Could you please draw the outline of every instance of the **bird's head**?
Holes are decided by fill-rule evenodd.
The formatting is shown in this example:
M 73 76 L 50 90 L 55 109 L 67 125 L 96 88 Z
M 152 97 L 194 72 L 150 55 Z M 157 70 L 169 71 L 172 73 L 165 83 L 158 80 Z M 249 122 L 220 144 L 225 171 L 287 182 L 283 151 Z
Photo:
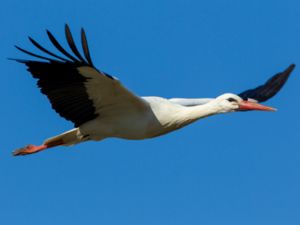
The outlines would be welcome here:
M 229 93 L 227 93 L 220 96 L 215 99 L 215 103 L 220 107 L 220 112 L 223 113 L 229 112 L 244 111 L 256 110 L 265 111 L 277 111 L 274 108 L 266 106 L 259 104 L 254 100 L 250 99 L 246 100 L 244 100 L 240 97 L 237 95 Z

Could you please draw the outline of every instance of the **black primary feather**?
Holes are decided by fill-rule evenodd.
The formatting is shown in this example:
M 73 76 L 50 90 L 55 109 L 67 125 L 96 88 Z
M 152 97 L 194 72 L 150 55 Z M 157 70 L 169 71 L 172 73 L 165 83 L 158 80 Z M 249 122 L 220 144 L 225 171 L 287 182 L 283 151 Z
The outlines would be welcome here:
M 82 62 L 86 62 L 84 58 L 81 55 L 78 50 L 76 46 L 69 27 L 66 23 L 65 28 L 65 35 L 69 46 L 73 52 Z
M 34 78 L 38 80 L 37 84 L 43 94 L 47 96 L 54 110 L 61 116 L 68 120 L 72 121 L 76 127 L 99 116 L 96 112 L 95 107 L 87 92 L 85 85 L 88 79 L 80 74 L 77 67 L 85 66 L 89 66 L 94 68 L 91 59 L 85 34 L 83 30 L 81 32 L 81 36 L 82 46 L 86 60 L 84 58 L 79 52 L 76 46 L 69 28 L 67 24 L 65 28 L 65 33 L 68 44 L 74 55 L 74 57 L 64 49 L 50 32 L 46 31 L 51 42 L 66 58 L 57 55 L 44 48 L 40 44 L 30 37 L 29 38 L 32 44 L 40 50 L 53 58 L 39 55 L 28 51 L 20 47 L 16 46 L 17 49 L 29 55 L 46 61 L 25 60 L 21 59 L 13 59 L 19 62 L 25 64 Z M 112 79 L 114 78 L 107 74 L 103 73 L 101 74 Z
M 56 61 L 50 58 L 38 55 L 28 51 L 16 45 L 14 46 L 20 51 L 27 54 L 40 59 L 51 61 Z M 13 60 L 20 61 L 24 61 L 20 59 L 15 59 Z
M 63 61 L 68 61 L 68 60 L 53 53 L 43 47 L 32 38 L 30 37 L 28 37 L 32 44 L 39 49 L 47 54 L 56 58 Z
M 295 64 L 291 64 L 287 69 L 282 72 L 277 74 L 272 77 L 264 84 L 253 89 L 250 89 L 243 92 L 239 94 L 240 97 L 245 100 L 250 99 L 254 99 L 259 102 L 263 102 L 266 101 L 271 98 L 279 92 L 284 85 L 288 79 L 291 73 L 294 69 L 295 68 Z
M 81 31 L 81 35 L 82 45 L 84 53 L 85 56 L 88 62 L 92 67 L 93 65 L 92 61 L 91 59 L 89 50 L 87 40 L 84 29 L 82 27 Z
M 78 60 L 70 54 L 63 48 L 52 34 L 50 31 L 46 30 L 48 36 L 53 45 L 63 54 L 72 60 L 72 61 L 77 62 L 78 62 Z
M 84 77 L 78 72 L 76 65 L 75 67 L 73 63 L 51 62 L 52 63 L 47 62 L 26 61 L 22 62 L 28 67 L 28 70 L 34 78 L 38 79 L 37 85 L 41 90 L 41 92 L 47 96 L 54 110 L 61 116 L 68 120 L 72 121 L 77 128 L 80 125 L 97 117 L 93 103 L 93 102 L 88 95 L 84 84 L 88 79 Z

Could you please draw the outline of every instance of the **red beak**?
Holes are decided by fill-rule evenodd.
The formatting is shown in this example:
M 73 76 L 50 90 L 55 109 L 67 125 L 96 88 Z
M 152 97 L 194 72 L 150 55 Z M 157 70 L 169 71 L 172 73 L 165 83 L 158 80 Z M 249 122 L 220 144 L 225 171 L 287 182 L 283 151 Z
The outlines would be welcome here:
M 239 105 L 239 110 L 242 111 L 254 110 L 267 111 L 276 111 L 276 109 L 271 107 L 262 105 L 255 102 L 247 101 L 243 100 L 245 101 L 240 102 Z

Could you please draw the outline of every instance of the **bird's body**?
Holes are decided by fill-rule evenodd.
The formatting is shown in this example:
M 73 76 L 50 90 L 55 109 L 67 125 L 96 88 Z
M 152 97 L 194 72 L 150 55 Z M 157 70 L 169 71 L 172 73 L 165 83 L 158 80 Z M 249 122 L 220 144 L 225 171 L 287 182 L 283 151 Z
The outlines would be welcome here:
M 65 141 L 66 146 L 75 144 L 83 141 L 90 140 L 98 141 L 106 138 L 113 137 L 132 140 L 139 140 L 156 137 L 165 134 L 183 127 L 201 118 L 214 114 L 212 110 L 204 110 L 213 108 L 213 104 L 210 102 L 211 108 L 207 105 L 185 106 L 173 102 L 167 99 L 159 97 L 143 97 L 140 99 L 144 101 L 145 107 L 137 111 L 133 110 L 126 113 L 120 113 L 110 114 L 106 116 L 96 118 L 83 124 L 77 128 L 73 129 L 66 133 L 71 133 L 74 135 L 73 141 Z
M 145 108 L 139 111 L 133 111 L 123 114 L 108 115 L 107 117 L 100 117 L 90 121 L 80 126 L 78 131 L 84 136 L 89 135 L 90 140 L 101 140 L 108 137 L 115 137 L 133 140 L 138 140 L 156 137 L 176 130 L 200 119 L 213 115 L 228 112 L 225 110 L 223 111 L 217 100 L 212 100 L 204 104 L 203 103 L 195 104 L 191 106 L 185 106 L 173 101 L 173 99 L 167 99 L 160 97 L 141 97 L 144 100 Z M 202 99 L 183 99 L 186 101 L 197 101 L 201 102 Z M 234 94 L 225 94 L 224 97 L 230 96 Z
M 48 139 L 40 146 L 29 145 L 15 151 L 13 155 L 24 155 L 34 153 L 49 148 L 62 145 L 67 146 L 90 140 L 98 141 L 106 138 L 113 137 L 134 140 L 138 140 L 156 137 L 174 131 L 202 118 L 221 113 L 240 111 L 256 110 L 273 111 L 273 108 L 258 104 L 258 102 L 266 101 L 277 93 L 285 83 L 293 69 L 293 64 L 281 73 L 275 75 L 264 84 L 254 89 L 248 90 L 238 95 L 232 94 L 224 94 L 216 98 L 194 99 L 175 98 L 167 99 L 160 97 L 141 97 L 137 96 L 123 86 L 118 79 L 96 69 L 92 62 L 89 52 L 85 34 L 82 29 L 82 44 L 84 57 L 78 52 L 68 26 L 66 26 L 66 37 L 70 48 L 74 55 L 69 54 L 57 41 L 51 33 L 47 31 L 49 38 L 53 44 L 66 58 L 57 55 L 40 46 L 34 39 L 28 38 L 36 47 L 54 58 L 37 55 L 19 47 L 18 49 L 32 56 L 42 59 L 44 61 L 24 60 L 15 59 L 17 61 L 23 63 L 28 67 L 28 71 L 37 79 L 41 92 L 47 96 L 54 110 L 66 119 L 74 122 L 75 128 L 69 131 Z

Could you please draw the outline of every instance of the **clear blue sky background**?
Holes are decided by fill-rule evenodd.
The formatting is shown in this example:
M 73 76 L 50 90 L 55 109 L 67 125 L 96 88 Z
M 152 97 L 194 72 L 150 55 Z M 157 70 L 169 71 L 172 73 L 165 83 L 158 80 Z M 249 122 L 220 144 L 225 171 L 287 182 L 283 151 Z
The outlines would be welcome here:
M 41 95 L 33 80 L 23 65 L 8 61 L 7 57 L 27 57 L 13 48 L 14 43 L 33 51 L 33 48 L 27 39 L 29 34 L 47 47 L 51 48 L 45 33 L 46 28 L 50 30 L 65 44 L 63 29 L 65 23 L 69 23 L 78 41 L 80 27 L 86 28 L 93 59 L 97 67 L 116 76 L 129 88 L 139 95 L 154 95 L 168 97 L 214 97 L 226 92 L 236 93 L 259 85 L 272 75 L 284 69 L 291 63 L 300 64 L 300 2 L 296 0 L 254 0 L 250 1 L 224 0 L 201 1 L 197 0 L 87 0 L 83 1 L 33 0 L 2 0 L 0 10 L 1 122 L 0 181 L 0 224 L 7 225 L 171 225 L 296 225 L 300 224 L 300 137 L 299 104 L 300 69 L 296 69 L 282 92 L 267 103 L 279 109 L 277 113 L 248 112 L 211 117 L 168 135 L 154 139 L 142 141 L 130 141 L 111 139 L 96 143 L 90 142 L 70 148 L 61 147 L 27 157 L 12 158 L 11 151 L 26 144 L 39 144 L 46 138 L 72 128 L 72 124 L 59 117 L 51 108 L 45 96 Z

